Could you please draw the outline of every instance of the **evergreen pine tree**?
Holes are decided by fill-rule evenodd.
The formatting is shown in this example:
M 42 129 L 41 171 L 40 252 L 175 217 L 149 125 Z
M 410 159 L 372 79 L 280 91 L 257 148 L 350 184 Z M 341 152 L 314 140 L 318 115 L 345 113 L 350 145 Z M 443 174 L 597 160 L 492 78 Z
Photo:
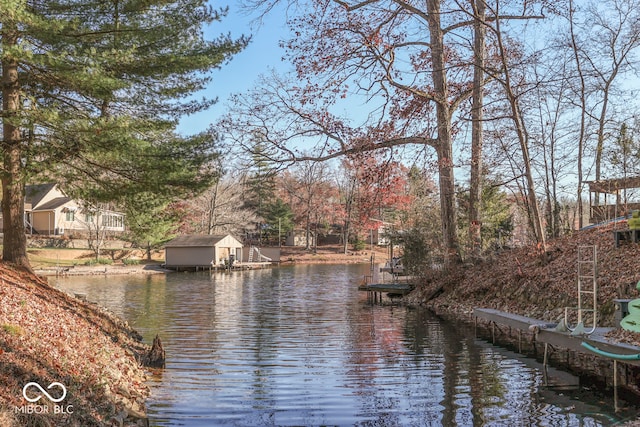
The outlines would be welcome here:
M 254 146 L 253 151 L 250 168 L 250 173 L 247 182 L 247 192 L 248 196 L 245 200 L 245 206 L 254 210 L 257 216 L 264 219 L 267 213 L 268 206 L 275 198 L 276 187 L 275 183 L 276 171 L 275 166 L 268 159 L 268 154 L 264 144 L 260 142 L 256 142 Z
M 266 205 L 265 212 L 265 231 L 270 239 L 275 239 L 280 240 L 290 231 L 294 229 L 293 213 L 291 207 L 281 199 L 277 198 Z M 281 244 L 279 240 L 277 244 Z
M 214 156 L 212 139 L 204 136 L 180 137 L 173 132 L 181 115 L 200 111 L 210 106 L 213 100 L 196 100 L 192 95 L 210 84 L 210 72 L 246 45 L 247 39 L 232 40 L 228 35 L 210 41 L 204 38 L 203 27 L 224 17 L 225 10 L 215 10 L 203 0 L 46 0 L 0 0 L 0 46 L 2 74 L 2 209 L 4 228 L 3 259 L 29 269 L 23 220 L 25 183 L 37 177 L 48 179 L 60 176 L 95 199 L 129 196 L 139 191 L 157 193 L 170 192 L 207 185 L 216 172 L 207 166 Z
M 146 259 L 151 260 L 152 250 L 158 247 L 175 236 L 177 228 L 177 219 L 167 200 L 152 193 L 143 193 L 137 195 L 134 200 L 128 200 L 126 204 L 126 214 L 127 238 L 135 245 L 146 250 Z

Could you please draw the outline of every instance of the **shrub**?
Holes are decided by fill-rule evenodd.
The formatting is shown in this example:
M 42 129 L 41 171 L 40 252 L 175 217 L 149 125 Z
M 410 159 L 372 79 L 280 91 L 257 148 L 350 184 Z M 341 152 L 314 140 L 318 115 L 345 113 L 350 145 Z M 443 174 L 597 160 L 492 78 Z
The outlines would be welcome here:
M 356 251 L 361 251 L 365 249 L 366 247 L 366 242 L 363 240 L 358 239 L 353 242 L 353 250 Z

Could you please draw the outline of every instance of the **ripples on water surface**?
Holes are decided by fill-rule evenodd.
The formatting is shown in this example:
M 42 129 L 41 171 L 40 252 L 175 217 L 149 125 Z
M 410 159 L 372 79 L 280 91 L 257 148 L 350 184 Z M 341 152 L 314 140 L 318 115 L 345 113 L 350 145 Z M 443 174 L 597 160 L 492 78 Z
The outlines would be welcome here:
M 86 293 L 89 299 L 106 306 L 129 321 L 149 342 L 159 332 L 167 354 L 166 369 L 150 376 L 149 415 L 153 426 L 281 425 L 404 426 L 594 426 L 614 424 L 613 410 L 571 399 L 574 388 L 561 394 L 544 387 L 541 373 L 525 360 L 475 339 L 471 330 L 440 321 L 424 310 L 369 305 L 356 285 L 369 266 L 308 265 L 214 275 L 178 273 L 165 276 L 125 277 L 81 277 L 58 279 L 56 285 L 68 291 Z

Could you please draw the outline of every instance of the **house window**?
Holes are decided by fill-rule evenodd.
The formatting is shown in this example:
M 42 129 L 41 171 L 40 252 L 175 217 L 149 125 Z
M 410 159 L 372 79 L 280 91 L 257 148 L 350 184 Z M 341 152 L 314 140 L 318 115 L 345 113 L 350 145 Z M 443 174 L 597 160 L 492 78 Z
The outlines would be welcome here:
M 92 213 L 86 213 L 85 216 L 85 222 L 88 223 L 94 223 L 95 221 L 95 215 Z
M 110 215 L 106 214 L 102 216 L 102 224 L 104 227 L 115 228 L 122 228 L 123 226 L 123 217 L 119 215 Z
M 73 222 L 75 219 L 75 211 L 67 210 L 66 213 L 65 220 L 68 222 Z

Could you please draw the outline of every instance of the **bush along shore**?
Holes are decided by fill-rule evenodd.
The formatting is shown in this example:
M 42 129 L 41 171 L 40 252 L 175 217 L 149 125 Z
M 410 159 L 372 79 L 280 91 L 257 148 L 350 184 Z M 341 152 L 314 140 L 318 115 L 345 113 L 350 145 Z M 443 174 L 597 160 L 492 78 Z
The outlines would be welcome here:
M 4 427 L 43 426 L 147 426 L 145 403 L 149 393 L 142 364 L 149 350 L 148 346 L 142 343 L 141 338 L 126 322 L 98 306 L 75 298 L 51 287 L 41 279 L 0 262 L 0 425 Z

